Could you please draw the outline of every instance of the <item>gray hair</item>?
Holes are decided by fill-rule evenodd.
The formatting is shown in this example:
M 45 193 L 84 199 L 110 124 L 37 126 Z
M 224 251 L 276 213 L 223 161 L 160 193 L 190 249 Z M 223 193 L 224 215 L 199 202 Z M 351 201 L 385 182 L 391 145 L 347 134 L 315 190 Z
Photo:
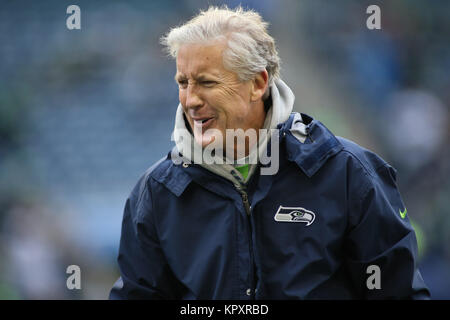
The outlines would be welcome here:
M 166 48 L 170 55 L 175 59 L 181 45 L 186 44 L 209 43 L 223 39 L 227 41 L 227 47 L 223 53 L 223 59 L 224 67 L 236 73 L 243 82 L 252 79 L 254 75 L 266 69 L 269 76 L 269 85 L 273 84 L 273 80 L 279 78 L 280 60 L 275 44 L 275 40 L 268 34 L 267 29 L 268 23 L 264 21 L 258 13 L 252 10 L 245 10 L 240 6 L 233 10 L 225 6 L 220 8 L 218 7 L 210 6 L 206 11 L 202 11 L 196 16 L 184 24 L 171 29 L 166 35 L 161 38 L 161 42 Z

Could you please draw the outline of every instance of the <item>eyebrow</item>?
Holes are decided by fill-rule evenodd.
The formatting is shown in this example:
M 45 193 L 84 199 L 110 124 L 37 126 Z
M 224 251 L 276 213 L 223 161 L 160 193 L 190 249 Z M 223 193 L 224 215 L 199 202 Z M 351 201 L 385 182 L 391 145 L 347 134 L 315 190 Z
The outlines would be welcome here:
M 177 73 L 174 77 L 175 81 L 178 82 L 182 80 L 185 80 L 186 78 L 186 76 L 182 74 Z
M 217 78 L 217 76 L 208 74 L 201 74 L 195 79 L 198 81 L 212 80 L 216 80 Z M 178 82 L 184 80 L 186 80 L 187 77 L 185 75 L 177 73 L 174 77 L 175 81 Z

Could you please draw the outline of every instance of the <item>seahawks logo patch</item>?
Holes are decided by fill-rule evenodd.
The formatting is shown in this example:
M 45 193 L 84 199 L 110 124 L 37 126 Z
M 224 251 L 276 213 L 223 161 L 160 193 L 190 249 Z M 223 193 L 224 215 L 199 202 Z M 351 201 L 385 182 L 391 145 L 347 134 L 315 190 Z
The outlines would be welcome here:
M 315 218 L 315 214 L 311 211 L 301 207 L 286 207 L 280 206 L 273 219 L 278 222 L 299 222 L 306 223 L 306 227 L 310 225 L 314 222 Z

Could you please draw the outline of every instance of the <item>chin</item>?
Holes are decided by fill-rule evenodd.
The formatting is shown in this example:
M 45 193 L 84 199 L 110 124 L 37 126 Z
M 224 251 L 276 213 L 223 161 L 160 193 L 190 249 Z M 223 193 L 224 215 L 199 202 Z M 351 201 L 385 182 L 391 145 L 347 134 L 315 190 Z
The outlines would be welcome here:
M 195 135 L 194 138 L 197 144 L 201 145 L 202 148 L 204 148 L 209 145 L 211 144 L 217 139 L 215 135 L 205 135 L 199 136 Z

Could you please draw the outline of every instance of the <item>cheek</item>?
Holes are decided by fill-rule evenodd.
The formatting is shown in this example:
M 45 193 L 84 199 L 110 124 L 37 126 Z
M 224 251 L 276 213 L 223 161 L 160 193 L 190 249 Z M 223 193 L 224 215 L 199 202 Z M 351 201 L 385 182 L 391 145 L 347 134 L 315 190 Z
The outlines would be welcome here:
M 184 91 L 184 90 L 179 89 L 179 99 L 180 103 L 184 106 L 185 105 L 186 95 Z
M 249 116 L 247 108 L 245 103 L 240 97 L 236 96 L 234 96 L 234 97 L 226 99 L 225 98 L 222 104 L 223 110 L 223 111 L 226 116 L 227 117 L 229 122 L 238 123 L 242 122 L 246 118 Z
M 222 92 L 222 97 L 223 101 L 229 105 L 233 106 L 232 111 L 237 114 L 246 112 L 246 105 L 248 102 L 248 94 L 246 86 L 241 84 L 235 84 L 225 88 Z
M 221 110 L 222 109 L 227 113 L 232 114 L 239 113 L 240 109 L 239 106 L 241 105 L 242 101 L 241 97 L 236 93 L 238 92 L 233 91 L 228 88 L 220 90 L 216 93 L 214 99 L 217 105 L 221 106 Z

